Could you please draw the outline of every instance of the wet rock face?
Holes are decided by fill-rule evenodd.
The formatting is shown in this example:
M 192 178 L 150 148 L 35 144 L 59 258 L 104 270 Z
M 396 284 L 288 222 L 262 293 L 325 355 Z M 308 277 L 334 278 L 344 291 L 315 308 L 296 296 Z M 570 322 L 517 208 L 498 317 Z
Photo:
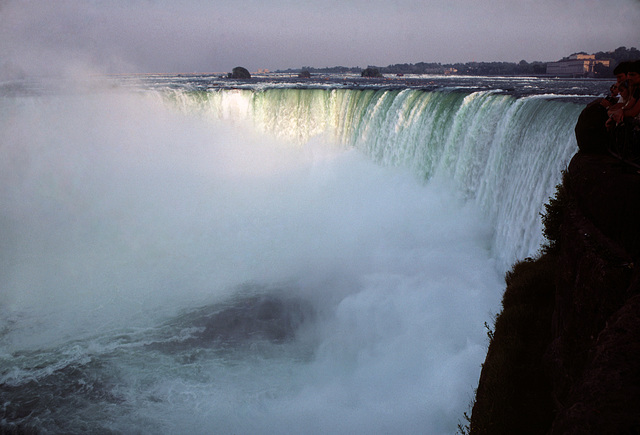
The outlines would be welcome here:
M 634 167 L 628 165 L 617 159 L 607 155 L 597 155 L 578 152 L 571 161 L 567 173 L 578 210 L 607 238 L 613 243 L 622 247 L 631 255 L 636 256 L 640 253 L 640 175 Z
M 260 342 L 274 344 L 284 344 L 295 340 L 301 327 L 315 318 L 315 313 L 310 303 L 297 298 L 270 294 L 269 293 L 235 298 L 225 303 L 215 304 L 184 313 L 167 323 L 160 334 L 147 346 L 165 353 L 177 353 L 192 349 L 213 349 L 226 350 L 246 348 Z
M 558 208 L 559 229 L 554 247 L 535 260 L 529 259 L 515 266 L 508 276 L 502 311 L 497 317 L 494 331 L 480 379 L 469 427 L 470 434 L 546 433 L 551 434 L 640 434 L 640 288 L 640 174 L 632 167 L 608 155 L 602 110 L 596 104 L 585 108 L 575 128 L 580 151 L 573 157 L 563 181 L 563 199 Z
M 606 154 L 609 137 L 605 127 L 605 123 L 608 117 L 607 110 L 596 100 L 588 105 L 581 113 L 575 127 L 575 133 L 579 149 L 583 152 L 590 153 Z
M 589 349 L 584 368 L 572 384 L 565 400 L 566 406 L 560 409 L 553 423 L 551 434 L 580 434 L 584 433 L 611 434 L 640 434 L 640 428 L 640 365 L 640 295 L 636 295 L 625 302 L 621 308 L 612 315 Z
M 239 79 L 250 79 L 251 75 L 247 69 L 243 67 L 235 67 L 229 75 L 230 78 Z
M 572 159 L 565 182 L 573 201 L 566 205 L 567 211 L 563 225 L 561 247 L 557 264 L 555 289 L 556 293 L 553 317 L 553 336 L 543 360 L 547 368 L 547 375 L 552 381 L 551 398 L 556 402 L 554 419 L 550 429 L 551 434 L 597 433 L 602 434 L 640 434 L 640 346 L 640 264 L 639 258 L 640 212 L 640 175 L 621 162 L 608 156 L 594 156 L 580 152 Z
M 231 306 L 205 316 L 205 328 L 199 336 L 201 340 L 216 342 L 232 342 L 255 339 L 261 339 L 276 342 L 282 342 L 293 339 L 298 328 L 310 314 L 309 310 L 299 301 L 293 300 L 281 299 L 271 296 L 256 296 L 240 301 Z

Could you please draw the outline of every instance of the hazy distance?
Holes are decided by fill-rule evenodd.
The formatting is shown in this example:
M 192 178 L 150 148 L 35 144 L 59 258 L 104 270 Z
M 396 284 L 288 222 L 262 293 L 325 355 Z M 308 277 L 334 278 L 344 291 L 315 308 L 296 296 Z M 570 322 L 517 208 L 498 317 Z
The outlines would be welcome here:
M 589 53 L 612 50 L 620 46 L 637 47 L 640 40 L 640 0 L 571 0 L 487 0 L 480 2 L 469 0 L 352 0 L 348 1 L 272 0 L 246 0 L 228 1 L 184 0 L 179 2 L 168 0 L 0 0 L 0 77 L 82 70 L 113 73 L 144 72 L 225 72 L 242 65 L 250 70 L 337 66 L 385 66 L 393 63 L 496 61 L 554 61 L 575 52 L 584 51 Z

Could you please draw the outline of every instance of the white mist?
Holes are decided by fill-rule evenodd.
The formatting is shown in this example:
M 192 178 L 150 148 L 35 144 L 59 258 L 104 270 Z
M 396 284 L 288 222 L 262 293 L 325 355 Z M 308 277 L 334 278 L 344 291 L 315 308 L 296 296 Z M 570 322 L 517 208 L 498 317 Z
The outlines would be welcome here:
M 99 363 L 98 374 L 122 400 L 116 404 L 96 402 L 78 410 L 52 410 L 68 417 L 70 427 L 86 427 L 154 433 L 452 433 L 472 398 L 487 345 L 484 324 L 496 310 L 504 286 L 491 251 L 491 230 L 476 207 L 461 200 L 444 179 L 425 184 L 406 171 L 379 167 L 356 151 L 314 139 L 300 147 L 259 134 L 239 120 L 227 124 L 177 111 L 153 94 L 102 92 L 86 94 L 4 98 L 0 115 L 1 286 L 3 382 L 18 384 L 28 377 L 46 376 L 64 365 Z M 284 290 L 311 303 L 318 313 L 283 354 L 253 349 L 232 363 L 209 353 L 189 363 L 145 348 L 164 320 L 204 305 L 231 299 L 239 287 L 248 283 Z M 14 361 L 24 351 L 35 351 L 49 368 L 38 371 Z

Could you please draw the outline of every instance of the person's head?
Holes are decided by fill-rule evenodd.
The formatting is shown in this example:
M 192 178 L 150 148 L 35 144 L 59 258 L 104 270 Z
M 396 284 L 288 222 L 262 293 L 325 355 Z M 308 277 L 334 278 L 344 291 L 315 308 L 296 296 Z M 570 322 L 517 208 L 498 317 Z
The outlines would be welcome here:
M 618 90 L 621 96 L 626 99 L 628 97 L 629 93 L 629 84 L 628 80 L 625 80 L 618 85 Z
M 610 86 L 610 92 L 612 96 L 618 95 L 619 91 L 618 84 L 617 82 Z
M 627 79 L 627 73 L 629 68 L 629 64 L 632 63 L 628 61 L 624 61 L 622 62 L 621 62 L 614 68 L 613 73 L 615 76 L 618 83 L 619 83 Z
M 627 78 L 630 86 L 635 86 L 640 84 L 640 59 L 630 63 L 627 73 Z

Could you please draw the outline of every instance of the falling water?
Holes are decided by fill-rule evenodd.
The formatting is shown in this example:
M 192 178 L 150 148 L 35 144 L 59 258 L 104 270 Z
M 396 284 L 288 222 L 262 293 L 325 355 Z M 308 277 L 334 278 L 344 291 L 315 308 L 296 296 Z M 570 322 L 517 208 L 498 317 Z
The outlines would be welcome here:
M 452 433 L 470 404 L 486 349 L 485 324 L 499 308 L 503 272 L 515 259 L 534 254 L 542 241 L 538 215 L 575 148 L 572 129 L 581 105 L 540 96 L 516 97 L 497 91 L 394 89 L 328 89 L 321 89 L 131 90 L 20 94 L 0 97 L 0 427 L 7 431 L 32 430 L 55 433 Z

